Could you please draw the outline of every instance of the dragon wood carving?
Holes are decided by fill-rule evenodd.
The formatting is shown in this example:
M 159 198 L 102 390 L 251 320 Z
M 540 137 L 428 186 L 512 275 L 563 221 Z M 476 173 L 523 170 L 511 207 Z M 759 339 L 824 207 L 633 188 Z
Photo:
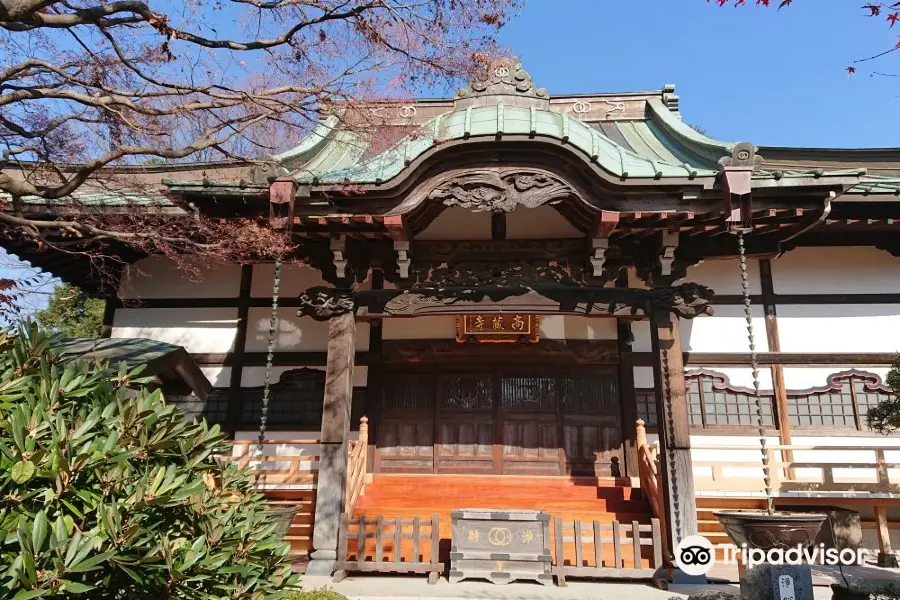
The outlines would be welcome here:
M 430 192 L 428 198 L 442 202 L 445 206 L 458 206 L 476 212 L 511 212 L 518 206 L 529 208 L 536 208 L 548 203 L 555 204 L 575 193 L 569 185 L 550 175 L 536 172 L 519 172 L 502 174 L 492 170 L 484 170 L 472 172 L 442 184 Z

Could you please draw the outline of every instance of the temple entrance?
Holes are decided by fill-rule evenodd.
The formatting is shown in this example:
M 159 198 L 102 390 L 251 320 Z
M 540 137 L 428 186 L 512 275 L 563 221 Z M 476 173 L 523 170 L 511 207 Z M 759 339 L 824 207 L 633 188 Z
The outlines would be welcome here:
M 615 370 L 608 367 L 579 367 L 566 372 L 542 372 L 538 365 L 504 366 L 452 371 L 446 369 L 394 370 L 385 373 L 376 437 L 376 471 L 383 473 L 489 474 L 622 476 L 622 445 L 620 407 Z

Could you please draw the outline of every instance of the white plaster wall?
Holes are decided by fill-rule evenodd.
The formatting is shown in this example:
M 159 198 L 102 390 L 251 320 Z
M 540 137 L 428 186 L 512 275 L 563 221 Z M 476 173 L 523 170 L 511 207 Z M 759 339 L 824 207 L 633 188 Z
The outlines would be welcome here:
M 632 352 L 652 352 L 652 347 L 651 328 L 649 320 L 641 320 L 639 321 L 632 321 L 631 325 L 632 333 L 634 340 L 632 344 Z
M 735 259 L 706 260 L 690 268 L 682 281 L 688 281 L 708 286 L 717 294 L 729 295 L 742 294 L 739 266 L 739 260 Z M 748 259 L 748 274 L 751 294 L 760 294 L 761 290 L 758 261 L 754 259 Z
M 245 366 L 242 371 L 242 377 L 241 386 L 245 388 L 263 386 L 265 381 L 265 366 Z M 272 366 L 271 382 L 276 383 L 284 372 L 297 369 L 307 368 L 315 370 L 325 371 L 325 366 L 315 366 L 305 367 L 301 365 L 299 366 Z M 353 383 L 354 387 L 366 387 L 367 383 L 368 367 L 363 365 L 356 365 L 353 370 Z
M 729 381 L 732 385 L 753 389 L 752 368 L 736 367 L 724 367 L 710 366 L 706 367 L 692 364 L 685 369 L 688 374 L 701 369 L 705 369 L 717 372 L 723 374 L 728 377 Z M 760 366 L 758 374 L 761 391 L 771 391 L 774 387 L 771 375 L 771 369 L 767 366 Z
M 382 338 L 386 340 L 419 339 L 448 339 L 456 337 L 456 316 L 426 316 L 424 317 L 398 318 L 387 318 L 382 321 Z
M 684 351 L 701 352 L 749 352 L 749 344 L 747 336 L 747 326 L 743 307 L 731 305 L 716 305 L 714 316 L 701 316 L 691 320 L 685 319 L 680 320 L 682 346 Z M 755 305 L 752 309 L 756 351 L 763 352 L 768 350 L 763 307 Z
M 201 371 L 213 387 L 221 388 L 225 388 L 229 387 L 232 368 L 230 367 L 218 366 L 200 366 Z
M 434 240 L 488 240 L 492 239 L 491 230 L 491 212 L 474 213 L 469 210 L 457 207 L 449 207 L 442 211 L 423 231 L 416 235 L 416 239 L 425 241 Z
M 183 346 L 189 353 L 225 353 L 232 350 L 236 334 L 237 316 L 237 308 L 204 308 L 176 309 L 147 308 L 143 309 L 120 309 L 115 311 L 111 338 L 148 338 L 167 343 Z
M 298 317 L 296 308 L 285 307 L 278 309 L 278 317 L 276 325 L 276 351 L 327 351 L 329 325 L 327 321 L 317 321 L 309 317 Z M 268 348 L 268 334 L 271 309 L 262 307 L 255 307 L 249 309 L 246 352 L 265 352 Z M 359 352 L 368 350 L 370 325 L 366 322 L 356 322 L 356 348 Z
M 652 367 L 641 366 L 633 367 L 634 379 L 634 387 L 637 389 L 651 389 L 655 387 L 654 372 Z
M 309 266 L 283 265 L 281 269 L 280 288 L 279 292 L 280 297 L 295 298 L 305 291 L 310 287 L 317 286 L 332 287 L 322 279 L 320 271 Z M 254 264 L 251 286 L 251 296 L 270 298 L 272 294 L 274 271 L 274 263 Z
M 196 298 L 237 298 L 239 294 L 241 269 L 239 265 L 227 264 L 219 264 L 197 265 L 197 273 L 187 273 L 176 268 L 170 259 L 158 256 L 143 259 L 127 267 L 123 275 L 120 293 L 123 299 Z
M 544 205 L 533 209 L 519 206 L 512 212 L 507 214 L 506 223 L 506 229 L 507 239 L 538 239 L 561 238 L 582 238 L 586 236 L 576 228 L 552 206 Z
M 785 385 L 788 390 L 803 390 L 814 387 L 820 387 L 826 385 L 827 379 L 830 375 L 853 368 L 878 375 L 884 380 L 890 369 L 889 367 L 868 367 L 856 365 L 837 365 L 826 367 L 783 367 Z
M 813 248 L 798 248 L 773 261 L 772 266 L 774 289 L 776 294 L 896 293 L 900 291 L 900 260 L 886 252 L 872 247 L 817 247 Z
M 593 318 L 574 316 L 549 315 L 540 317 L 540 335 L 542 339 L 567 340 L 617 340 L 617 320 L 613 318 Z
M 782 352 L 900 352 L 900 305 L 882 304 L 862 305 L 781 305 L 777 306 L 779 334 Z M 833 293 L 857 291 L 842 285 L 840 289 L 833 289 Z
M 735 436 L 691 435 L 691 455 L 693 463 L 702 462 L 713 462 L 723 465 L 722 475 L 727 478 L 748 478 L 762 480 L 761 467 L 761 455 L 759 447 L 759 436 Z M 695 476 L 708 479 L 712 476 L 712 466 L 700 466 L 695 464 L 693 469 Z M 778 437 L 767 437 L 767 444 L 773 445 L 779 443 Z M 741 447 L 737 449 L 729 449 L 709 448 L 712 446 L 718 446 Z M 726 466 L 735 463 L 752 463 L 752 466 Z M 710 487 L 704 484 L 704 488 Z

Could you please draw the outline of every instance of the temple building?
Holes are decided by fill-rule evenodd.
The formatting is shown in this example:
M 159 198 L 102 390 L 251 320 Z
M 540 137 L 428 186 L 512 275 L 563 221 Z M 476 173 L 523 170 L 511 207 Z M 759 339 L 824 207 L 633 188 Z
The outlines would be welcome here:
M 643 577 L 665 564 L 678 541 L 693 533 L 729 543 L 712 511 L 765 505 L 767 481 L 779 509 L 830 511 L 849 525 L 836 544 L 862 545 L 890 556 L 900 528 L 900 436 L 875 434 L 867 425 L 866 411 L 892 394 L 884 382 L 900 346 L 900 149 L 818 149 L 755 146 L 751 130 L 740 143 L 711 140 L 682 121 L 674 85 L 648 92 L 552 96 L 518 66 L 500 66 L 451 98 L 369 106 L 376 128 L 348 128 L 342 114 L 328 117 L 293 149 L 256 165 L 214 163 L 140 168 L 157 192 L 121 204 L 107 194 L 83 192 L 74 207 L 107 203 L 118 210 L 254 218 L 291 233 L 301 249 L 282 263 L 220 264 L 192 280 L 164 258 L 121 249 L 122 271 L 114 294 L 94 276 L 89 262 L 7 240 L 6 249 L 75 285 L 109 296 L 104 335 L 113 339 L 145 339 L 185 348 L 193 386 L 171 378 L 163 389 L 191 415 L 220 425 L 235 442 L 233 458 L 259 474 L 260 487 L 276 503 L 300 507 L 288 534 L 296 554 L 310 557 L 309 572 L 380 571 L 444 572 L 461 553 L 450 529 L 454 512 L 463 509 L 542 510 L 549 514 L 547 552 L 556 576 Z M 263 453 L 257 450 L 270 338 L 273 348 Z M 515 578 L 516 559 L 489 555 L 482 570 Z M 31 214 L 57 215 L 60 204 L 24 199 Z M 278 299 L 272 337 L 269 325 L 276 279 Z

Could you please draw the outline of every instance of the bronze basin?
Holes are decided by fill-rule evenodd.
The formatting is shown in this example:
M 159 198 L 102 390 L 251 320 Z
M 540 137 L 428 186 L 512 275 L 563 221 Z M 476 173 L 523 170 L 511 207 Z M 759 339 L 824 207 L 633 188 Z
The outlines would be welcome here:
M 784 549 L 800 547 L 806 548 L 812 545 L 827 516 L 823 514 L 814 513 L 778 512 L 771 514 L 764 510 L 722 510 L 713 513 L 722 525 L 726 533 L 735 545 L 740 547 L 744 544 L 751 548 L 766 550 L 779 548 Z

